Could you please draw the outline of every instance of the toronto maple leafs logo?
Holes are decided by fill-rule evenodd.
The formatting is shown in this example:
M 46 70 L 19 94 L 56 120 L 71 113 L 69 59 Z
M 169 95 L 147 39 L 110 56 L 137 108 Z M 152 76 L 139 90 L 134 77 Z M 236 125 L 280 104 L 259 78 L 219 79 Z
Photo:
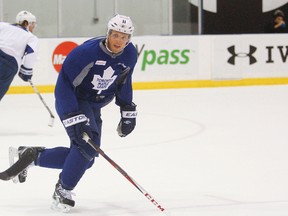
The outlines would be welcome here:
M 102 77 L 99 75 L 94 75 L 94 77 L 92 81 L 93 86 L 94 85 L 93 89 L 98 90 L 98 93 L 96 94 L 100 94 L 101 92 L 102 91 L 108 89 L 109 87 L 114 81 L 117 77 L 117 75 L 114 75 L 113 77 L 114 71 L 113 69 L 110 65 L 108 68 L 104 70 L 103 77 Z

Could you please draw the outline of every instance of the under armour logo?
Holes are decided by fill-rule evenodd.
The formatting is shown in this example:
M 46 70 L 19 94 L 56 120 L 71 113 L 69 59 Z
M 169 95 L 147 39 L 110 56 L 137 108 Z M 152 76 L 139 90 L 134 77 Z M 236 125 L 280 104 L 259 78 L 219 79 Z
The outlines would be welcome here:
M 235 46 L 231 46 L 228 48 L 226 49 L 233 55 L 228 59 L 228 63 L 233 64 L 231 65 L 235 65 L 235 58 L 238 57 L 242 58 L 245 57 L 249 57 L 249 63 L 250 65 L 256 63 L 257 61 L 255 57 L 252 55 L 256 52 L 257 48 L 253 46 L 250 45 L 249 48 L 249 53 L 239 52 L 241 53 L 236 53 L 235 50 Z

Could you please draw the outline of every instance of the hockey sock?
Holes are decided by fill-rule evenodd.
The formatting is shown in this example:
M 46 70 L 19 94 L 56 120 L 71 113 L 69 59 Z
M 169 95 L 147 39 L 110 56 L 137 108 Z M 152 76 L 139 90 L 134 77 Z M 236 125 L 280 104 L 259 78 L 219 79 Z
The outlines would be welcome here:
M 38 158 L 35 163 L 36 166 L 44 167 L 49 168 L 62 169 L 66 158 L 69 153 L 70 149 L 69 148 L 61 147 L 55 147 L 57 148 L 47 149 L 46 149 L 42 152 L 40 154 Z
M 61 183 L 63 187 L 64 188 L 68 190 L 73 190 L 85 172 L 89 167 L 91 167 L 94 162 L 94 159 L 90 161 L 84 157 L 77 147 L 78 146 L 72 145 L 69 153 L 64 164 L 63 169 L 61 173 Z

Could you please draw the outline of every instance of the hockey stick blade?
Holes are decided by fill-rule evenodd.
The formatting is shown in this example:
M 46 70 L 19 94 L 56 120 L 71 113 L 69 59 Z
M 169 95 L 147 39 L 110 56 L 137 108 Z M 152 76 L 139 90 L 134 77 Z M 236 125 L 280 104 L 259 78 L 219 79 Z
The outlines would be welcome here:
M 103 150 L 95 144 L 85 132 L 83 134 L 83 140 L 99 153 L 102 156 L 116 169 L 135 187 L 149 200 L 162 212 L 166 215 L 170 215 L 171 214 L 167 212 L 166 209 L 161 206 L 146 190 L 142 187 L 131 177 L 116 163 L 107 155 L 105 154 Z
M 50 119 L 48 125 L 49 127 L 53 127 L 54 126 L 54 122 L 55 118 L 54 116 L 50 116 Z
M 34 161 L 35 155 L 36 154 L 37 154 L 36 150 L 32 149 L 33 148 L 29 148 L 22 154 L 21 158 L 10 167 L 6 170 L 2 172 L 0 172 L 0 180 L 8 181 L 16 176 L 22 171 L 26 168 Z

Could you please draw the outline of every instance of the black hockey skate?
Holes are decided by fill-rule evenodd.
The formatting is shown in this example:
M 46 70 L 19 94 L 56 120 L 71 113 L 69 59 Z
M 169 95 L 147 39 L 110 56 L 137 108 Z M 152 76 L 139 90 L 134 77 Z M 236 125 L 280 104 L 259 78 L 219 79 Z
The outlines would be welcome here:
M 65 213 L 70 211 L 72 207 L 76 206 L 75 205 L 75 201 L 72 199 L 72 195 L 75 195 L 70 191 L 72 190 L 67 190 L 63 188 L 59 180 L 56 185 L 55 188 L 55 190 L 52 197 L 53 198 L 53 202 L 51 208 L 54 210 Z
M 15 165 L 15 159 L 19 158 L 18 159 L 18 161 L 26 160 L 24 159 L 27 158 L 27 153 L 25 153 L 27 150 L 31 152 L 33 153 L 30 156 L 29 161 L 31 161 L 23 170 L 12 179 L 14 183 L 19 183 L 17 182 L 23 183 L 26 181 L 28 169 L 32 166 L 34 165 L 34 161 L 38 158 L 40 152 L 44 150 L 46 148 L 42 147 L 31 147 L 21 146 L 17 149 L 11 146 L 9 149 L 9 159 L 10 165 L 11 167 L 14 163 Z

